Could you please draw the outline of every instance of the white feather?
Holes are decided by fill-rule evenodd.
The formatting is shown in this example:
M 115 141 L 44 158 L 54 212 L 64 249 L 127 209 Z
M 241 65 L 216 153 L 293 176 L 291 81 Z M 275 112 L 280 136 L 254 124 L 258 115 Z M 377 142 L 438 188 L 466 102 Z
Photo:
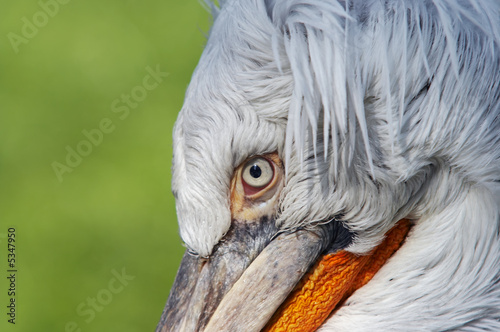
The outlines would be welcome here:
M 333 1 L 321 0 L 227 0 L 220 9 L 214 7 L 214 23 L 205 49 L 186 95 L 185 103 L 175 127 L 174 170 L 173 190 L 176 196 L 181 235 L 189 249 L 206 257 L 230 227 L 229 184 L 235 167 L 252 155 L 277 151 L 285 162 L 287 173 L 285 186 L 281 194 L 277 225 L 284 230 L 306 227 L 338 216 L 357 237 L 348 250 L 362 254 L 372 249 L 398 219 L 411 216 L 416 224 L 405 245 L 368 285 L 359 290 L 325 326 L 323 330 L 409 330 L 439 330 L 460 329 L 466 331 L 481 329 L 500 330 L 499 232 L 500 180 L 500 2 L 492 0 L 428 0 L 424 1 L 382 0 Z

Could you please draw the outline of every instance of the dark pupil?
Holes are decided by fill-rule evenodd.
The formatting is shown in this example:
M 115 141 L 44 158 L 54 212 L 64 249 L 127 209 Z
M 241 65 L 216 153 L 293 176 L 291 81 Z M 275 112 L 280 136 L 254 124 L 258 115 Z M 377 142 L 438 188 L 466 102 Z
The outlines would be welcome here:
M 253 165 L 250 169 L 250 175 L 255 178 L 259 178 L 261 176 L 262 172 L 261 168 L 259 166 L 255 165 Z

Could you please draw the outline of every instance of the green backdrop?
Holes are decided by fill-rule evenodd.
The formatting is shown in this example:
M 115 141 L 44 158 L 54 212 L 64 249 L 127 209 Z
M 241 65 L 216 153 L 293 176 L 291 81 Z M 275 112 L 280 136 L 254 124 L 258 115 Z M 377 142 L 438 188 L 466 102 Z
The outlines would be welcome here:
M 153 331 L 160 317 L 184 249 L 178 234 L 174 200 L 170 190 L 172 147 L 172 127 L 183 101 L 184 93 L 203 48 L 211 17 L 196 0 L 167 1 L 137 0 L 46 0 L 0 1 L 0 331 Z M 15 228 L 15 297 L 9 295 L 8 236 L 10 227 Z M 16 308 L 15 325 L 8 323 L 10 298 L 15 298 Z

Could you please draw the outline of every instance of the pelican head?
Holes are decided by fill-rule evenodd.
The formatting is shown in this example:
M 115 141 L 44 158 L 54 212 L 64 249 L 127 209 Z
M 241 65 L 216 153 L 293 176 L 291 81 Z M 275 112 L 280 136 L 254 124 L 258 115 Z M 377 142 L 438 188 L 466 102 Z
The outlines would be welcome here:
M 187 248 L 157 331 L 389 331 L 500 330 L 500 3 L 493 0 L 360 1 L 292 0 L 228 0 L 213 8 L 214 20 L 207 43 L 186 94 L 185 102 L 174 128 L 173 188 L 181 237 Z

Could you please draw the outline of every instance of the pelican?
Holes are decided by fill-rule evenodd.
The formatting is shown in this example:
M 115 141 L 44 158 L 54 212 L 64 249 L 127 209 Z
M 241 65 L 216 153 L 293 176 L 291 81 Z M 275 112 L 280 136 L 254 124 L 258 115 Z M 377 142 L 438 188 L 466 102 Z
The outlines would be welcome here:
M 187 249 L 156 331 L 500 331 L 500 2 L 492 0 L 347 0 L 230 0 L 212 4 L 214 20 L 205 48 L 186 93 L 185 101 L 174 128 L 173 188 L 181 237 Z

